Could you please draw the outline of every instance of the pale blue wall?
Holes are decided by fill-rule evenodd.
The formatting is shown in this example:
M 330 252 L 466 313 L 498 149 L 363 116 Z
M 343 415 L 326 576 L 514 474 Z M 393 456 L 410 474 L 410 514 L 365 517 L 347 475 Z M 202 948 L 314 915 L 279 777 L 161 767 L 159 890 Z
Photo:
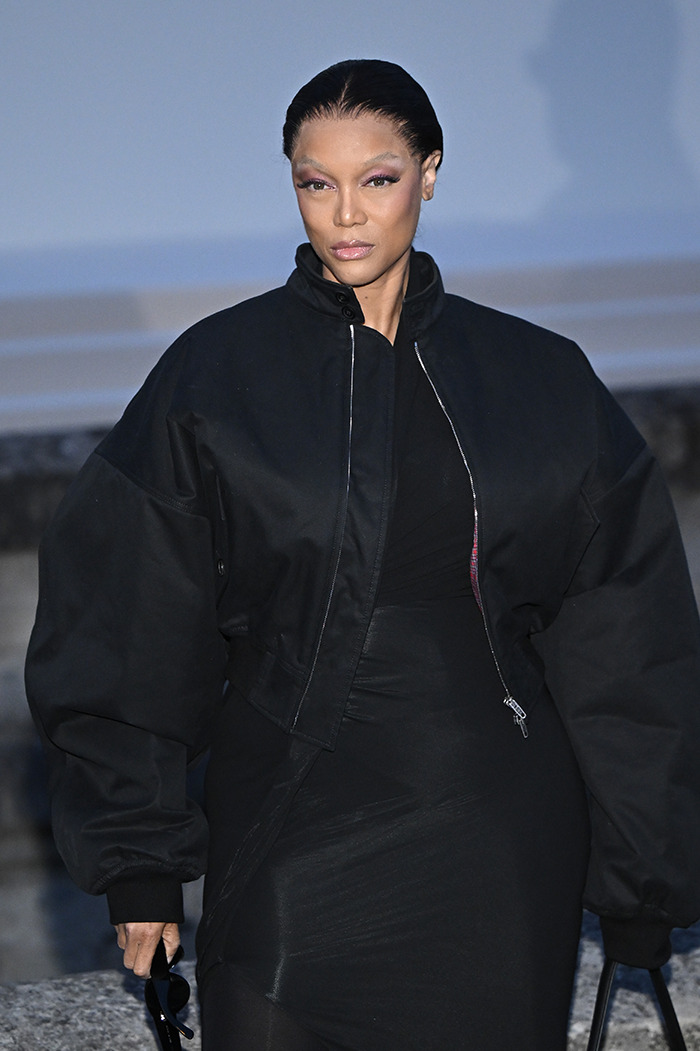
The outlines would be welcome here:
M 351 56 L 379 56 L 402 62 L 429 90 L 446 131 L 446 156 L 436 200 L 426 209 L 421 238 L 447 266 L 473 268 L 515 263 L 689 255 L 700 251 L 700 1 L 694 0 L 407 0 L 401 2 L 307 0 L 300 4 L 267 0 L 0 0 L 0 293 L 253 278 L 276 279 L 289 269 L 291 247 L 301 235 L 279 139 L 285 106 L 298 86 L 325 64 Z

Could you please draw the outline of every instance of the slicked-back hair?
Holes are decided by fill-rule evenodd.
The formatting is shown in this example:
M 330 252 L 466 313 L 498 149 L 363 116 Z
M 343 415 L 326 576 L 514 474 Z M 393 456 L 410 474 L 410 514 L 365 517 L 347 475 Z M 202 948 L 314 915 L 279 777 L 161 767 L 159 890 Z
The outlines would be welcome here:
M 389 119 L 406 142 L 411 153 L 417 156 L 421 162 L 435 151 L 443 152 L 443 133 L 432 105 L 422 86 L 399 65 L 388 61 L 372 59 L 355 59 L 337 63 L 319 73 L 300 89 L 289 106 L 283 130 L 283 151 L 290 161 L 301 126 L 305 121 L 326 117 L 350 117 L 362 114 L 371 114 Z

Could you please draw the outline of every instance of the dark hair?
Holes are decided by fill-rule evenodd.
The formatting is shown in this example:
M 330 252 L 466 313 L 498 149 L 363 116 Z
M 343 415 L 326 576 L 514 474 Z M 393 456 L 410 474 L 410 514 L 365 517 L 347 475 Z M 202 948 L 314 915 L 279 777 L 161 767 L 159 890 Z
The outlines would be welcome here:
M 299 90 L 288 108 L 283 131 L 283 151 L 290 161 L 301 125 L 307 120 L 327 116 L 355 116 L 361 113 L 375 114 L 393 121 L 411 151 L 423 161 L 435 150 L 443 151 L 443 135 L 433 107 L 424 89 L 400 65 L 387 61 L 370 59 L 341 61 L 318 74 Z

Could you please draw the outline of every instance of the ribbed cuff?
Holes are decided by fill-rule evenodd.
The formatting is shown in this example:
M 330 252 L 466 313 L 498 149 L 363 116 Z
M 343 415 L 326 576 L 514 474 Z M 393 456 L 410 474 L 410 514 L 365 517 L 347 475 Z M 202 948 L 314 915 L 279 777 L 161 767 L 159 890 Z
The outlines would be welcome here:
M 153 875 L 115 881 L 106 890 L 111 924 L 138 922 L 167 922 L 182 923 L 184 919 L 182 888 L 179 879 L 168 876 Z
M 659 968 L 665 964 L 672 954 L 670 939 L 671 927 L 663 921 L 641 917 L 636 917 L 621 919 L 609 917 L 600 917 L 600 923 L 606 955 L 613 960 L 630 966 L 651 969 Z

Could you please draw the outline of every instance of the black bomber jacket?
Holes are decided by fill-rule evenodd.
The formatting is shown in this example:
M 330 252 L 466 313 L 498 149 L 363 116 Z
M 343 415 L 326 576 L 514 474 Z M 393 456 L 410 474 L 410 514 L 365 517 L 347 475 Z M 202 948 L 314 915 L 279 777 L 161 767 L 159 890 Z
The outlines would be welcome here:
M 159 888 L 159 893 L 202 873 L 206 856 L 206 821 L 183 790 L 187 764 L 209 746 L 227 678 L 301 752 L 333 747 L 376 596 L 391 500 L 394 361 L 390 342 L 365 325 L 353 289 L 324 280 L 310 246 L 302 246 L 288 284 L 198 322 L 170 347 L 72 486 L 42 544 L 40 602 L 27 665 L 28 696 L 49 754 L 55 834 L 73 877 L 90 892 Z M 531 710 L 553 697 L 572 741 L 591 798 L 592 850 L 585 903 L 600 914 L 688 925 L 700 915 L 700 632 L 683 550 L 666 486 L 644 442 L 573 343 L 534 325 L 446 293 L 431 257 L 414 252 L 405 315 L 416 353 L 452 425 L 474 496 L 476 519 L 473 583 L 503 685 L 505 733 L 526 734 Z M 256 820 L 259 799 L 240 818 L 242 843 Z

